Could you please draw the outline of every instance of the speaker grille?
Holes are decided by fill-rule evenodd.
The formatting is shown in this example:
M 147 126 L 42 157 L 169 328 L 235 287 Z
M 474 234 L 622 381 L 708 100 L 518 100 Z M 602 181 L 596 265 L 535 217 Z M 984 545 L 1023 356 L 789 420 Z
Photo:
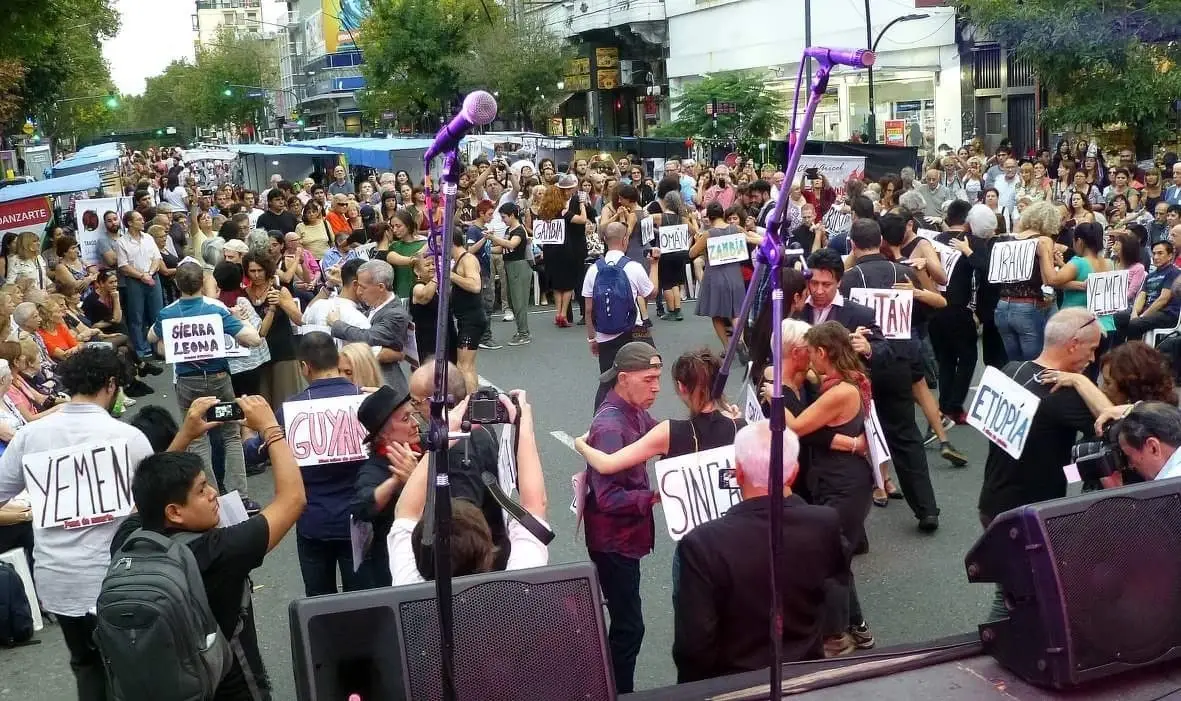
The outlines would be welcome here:
M 570 579 L 537 584 L 509 581 L 495 581 L 475 586 L 454 595 L 454 620 L 455 672 L 458 698 L 488 701 L 571 701 L 583 699 L 597 701 L 609 699 L 609 686 L 591 584 L 590 579 Z M 400 615 L 411 699 L 441 699 L 439 640 L 435 600 L 425 599 L 400 603 Z
M 1181 643 L 1181 545 L 1181 507 L 1176 493 L 1141 499 L 1117 497 L 1104 498 L 1083 511 L 1044 520 L 1060 580 L 1076 672 L 1113 662 L 1134 664 L 1150 662 Z

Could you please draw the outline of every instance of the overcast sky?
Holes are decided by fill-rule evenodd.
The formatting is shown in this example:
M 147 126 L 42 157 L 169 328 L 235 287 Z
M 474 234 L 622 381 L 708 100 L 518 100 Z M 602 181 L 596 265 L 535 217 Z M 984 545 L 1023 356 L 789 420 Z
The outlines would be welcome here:
M 195 13 L 195 0 L 115 0 L 115 6 L 121 15 L 120 32 L 116 37 L 104 43 L 104 55 L 109 65 L 112 78 L 118 89 L 124 94 L 139 94 L 143 92 L 146 78 L 159 74 L 172 61 L 184 58 L 192 59 L 195 34 L 192 30 L 192 17 Z M 263 0 L 263 20 L 271 23 L 283 12 L 284 4 L 279 0 Z

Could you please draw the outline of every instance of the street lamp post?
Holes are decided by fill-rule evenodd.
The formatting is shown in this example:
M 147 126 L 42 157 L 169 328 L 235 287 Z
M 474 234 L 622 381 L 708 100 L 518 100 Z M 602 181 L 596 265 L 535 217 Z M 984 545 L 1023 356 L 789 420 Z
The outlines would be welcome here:
M 887 23 L 878 34 L 876 38 L 872 38 L 872 25 L 870 11 L 870 0 L 865 0 L 866 28 L 867 45 L 876 55 L 877 47 L 885 33 L 893 26 L 901 22 L 921 20 L 930 17 L 928 13 L 919 13 L 900 16 Z M 867 133 L 869 143 L 877 143 L 874 84 L 874 74 L 872 65 L 867 68 L 868 82 L 869 116 L 869 121 Z

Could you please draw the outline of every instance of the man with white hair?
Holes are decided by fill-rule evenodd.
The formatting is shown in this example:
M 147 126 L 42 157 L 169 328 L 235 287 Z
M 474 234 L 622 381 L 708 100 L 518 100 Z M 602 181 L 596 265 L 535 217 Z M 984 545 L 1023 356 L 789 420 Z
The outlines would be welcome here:
M 1093 436 L 1094 416 L 1081 395 L 1072 386 L 1055 386 L 1059 376 L 1068 373 L 1081 373 L 1092 361 L 1101 339 L 1101 328 L 1095 315 L 1087 309 L 1075 307 L 1061 310 L 1052 316 L 1045 326 L 1043 350 L 1033 361 L 1011 361 L 1001 370 L 1007 377 L 1039 398 L 1040 402 L 1029 425 L 1020 457 L 1014 458 L 1002 447 L 990 441 L 978 504 L 981 522 L 985 527 L 1000 513 L 1025 505 L 1066 496 L 1067 481 L 1062 467 L 1073 462 L 1071 452 L 1079 433 Z M 968 414 L 982 419 L 998 409 L 1004 395 L 983 386 L 969 405 Z M 992 612 L 993 619 L 1006 616 L 1003 601 L 994 601 Z M 1100 410 L 1111 404 L 1101 394 L 1092 401 L 1101 402 Z
M 943 206 L 953 198 L 951 191 L 942 184 L 942 173 L 937 169 L 933 168 L 926 171 L 924 185 L 913 191 L 921 196 L 923 203 L 922 211 L 925 216 L 937 218 L 943 216 Z
M 674 580 L 674 632 L 673 655 L 680 683 L 766 668 L 771 664 L 772 648 L 766 632 L 770 627 L 771 590 L 769 581 L 770 557 L 766 547 L 735 547 L 736 543 L 765 543 L 770 519 L 769 475 L 771 428 L 766 420 L 740 428 L 734 440 L 735 456 L 734 477 L 743 500 L 717 519 L 693 528 L 678 543 L 676 557 L 679 563 Z M 783 661 L 788 662 L 823 658 L 826 602 L 832 600 L 831 592 L 851 586 L 850 552 L 842 536 L 839 517 L 832 507 L 809 505 L 790 489 L 797 475 L 798 439 L 790 429 L 783 432 L 783 471 L 782 562 L 792 566 L 780 568 L 777 577 L 783 608 Z
M 997 213 L 984 204 L 979 203 L 971 206 L 964 223 L 967 235 L 948 237 L 947 243 L 960 251 L 973 270 L 976 292 L 976 318 L 980 320 L 981 356 L 985 364 L 1000 369 L 1008 360 L 1003 341 L 995 322 L 995 311 L 999 301 L 999 286 L 988 281 L 988 274 L 991 251 L 991 241 L 1000 225 Z
M 328 194 L 333 195 L 346 195 L 355 193 L 355 189 L 352 182 L 347 179 L 347 170 L 342 166 L 338 165 L 333 170 L 334 181 L 328 185 Z
M 372 260 L 365 263 L 358 269 L 356 284 L 357 296 L 368 308 L 369 328 L 354 327 L 342 319 L 339 311 L 333 310 L 326 318 L 334 337 L 349 343 L 362 342 L 373 348 L 382 371 L 384 382 L 401 395 L 408 391 L 407 378 L 401 366 L 403 360 L 410 319 L 408 312 L 393 292 L 394 280 L 394 269 L 386 261 Z

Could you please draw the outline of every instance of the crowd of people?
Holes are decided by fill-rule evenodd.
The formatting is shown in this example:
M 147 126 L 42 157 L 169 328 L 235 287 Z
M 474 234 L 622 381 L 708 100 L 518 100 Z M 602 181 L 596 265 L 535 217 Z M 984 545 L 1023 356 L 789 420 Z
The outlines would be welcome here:
M 1181 357 L 1181 341 L 1142 342 L 1146 332 L 1178 326 L 1181 302 L 1174 246 L 1181 243 L 1181 164 L 1166 163 L 1175 185 L 1122 161 L 1109 174 L 1101 152 L 1071 145 L 1018 162 L 1004 144 L 989 158 L 972 146 L 931 159 L 921 181 L 914 171 L 835 184 L 811 170 L 796 180 L 768 165 L 667 160 L 658 174 L 635 156 L 578 158 L 569 163 L 477 158 L 461 174 L 455 220 L 443 228 L 441 203 L 405 172 L 364 174 L 341 167 L 290 181 L 277 174 L 262 193 L 226 184 L 204 191 L 177 150 L 129 154 L 131 211 L 103 213 L 97 263 L 85 263 L 69 226 L 7 236 L 0 244 L 0 389 L 0 549 L 27 548 L 42 607 L 62 628 L 82 699 L 107 699 L 108 683 L 130 690 L 145 682 L 119 660 L 119 636 L 103 625 L 109 565 L 149 540 L 141 531 L 184 537 L 204 581 L 208 609 L 225 639 L 240 641 L 216 699 L 269 698 L 246 585 L 250 572 L 293 526 L 307 596 L 432 579 L 431 559 L 419 557 L 428 477 L 421 433 L 433 388 L 438 323 L 447 325 L 449 417 L 457 428 L 478 381 L 479 352 L 509 352 L 496 339 L 494 314 L 511 324 L 507 346 L 528 346 L 535 295 L 560 330 L 582 325 L 599 377 L 589 429 L 574 445 L 587 461 L 582 511 L 588 552 L 610 611 L 609 644 L 617 691 L 630 692 L 644 632 L 639 564 L 657 545 L 648 462 L 733 445 L 739 505 L 678 541 L 673 569 L 674 658 L 682 682 L 767 666 L 770 589 L 761 585 L 771 565 L 762 549 L 730 547 L 766 533 L 770 489 L 785 490 L 784 543 L 794 567 L 783 576 L 787 660 L 841 655 L 876 644 L 857 595 L 851 558 L 870 549 L 864 522 L 871 508 L 904 499 L 924 534 L 941 525 L 926 448 L 958 469 L 969 463 L 947 431 L 971 420 L 970 389 L 979 358 L 1041 399 L 1019 457 L 991 442 L 978 506 L 983 525 L 1010 507 L 1065 495 L 1063 471 L 1078 434 L 1093 434 L 1096 417 L 1128 417 L 1126 451 L 1145 455 L 1147 477 L 1172 475 L 1165 449 L 1181 438 L 1160 432 L 1157 405 L 1123 406 L 1149 400 L 1176 406 L 1170 351 Z M 484 486 L 483 473 L 498 474 L 499 440 L 494 427 L 476 425 L 450 464 L 454 519 L 453 574 L 542 566 L 549 555 L 535 533 L 505 514 Z M 136 511 L 77 530 L 37 522 L 23 460 L 29 456 L 113 439 L 126 442 Z M 285 403 L 354 397 L 371 456 L 301 469 L 284 434 Z M 182 425 L 151 405 L 122 422 L 112 418 L 153 389 L 139 378 L 161 372 L 172 328 L 214 317 L 238 354 L 170 362 Z M 787 205 L 780 229 L 793 256 L 779 279 L 789 317 L 782 322 L 782 375 L 774 377 L 769 275 L 751 264 L 783 188 Z M 544 523 L 545 490 L 530 404 L 520 393 L 501 399 L 519 430 L 517 485 L 523 508 Z M 723 350 L 741 328 L 737 344 L 764 416 L 754 418 L 711 390 L 722 371 Z M 864 289 L 907 291 L 914 307 L 906 334 L 886 336 L 876 311 L 853 300 Z M 661 350 L 661 323 L 680 324 L 689 302 L 717 339 L 710 347 Z M 768 485 L 771 397 L 777 385 L 785 404 L 784 485 Z M 1127 270 L 1123 308 L 1094 313 L 1086 291 L 1089 277 Z M 661 388 L 666 356 L 688 418 L 661 420 L 648 414 Z M 219 529 L 218 494 L 239 494 L 248 519 Z M 265 506 L 253 500 L 247 477 L 270 468 L 276 497 Z M 426 235 L 442 227 L 452 268 L 438 276 Z M 1017 247 L 1028 254 L 1015 273 L 997 275 L 998 259 Z M 243 423 L 208 420 L 212 406 L 238 404 Z M 450 315 L 439 320 L 439 279 L 450 286 Z M 368 529 L 361 563 L 352 558 L 357 523 Z M 757 291 L 748 318 L 739 317 L 751 287 Z

